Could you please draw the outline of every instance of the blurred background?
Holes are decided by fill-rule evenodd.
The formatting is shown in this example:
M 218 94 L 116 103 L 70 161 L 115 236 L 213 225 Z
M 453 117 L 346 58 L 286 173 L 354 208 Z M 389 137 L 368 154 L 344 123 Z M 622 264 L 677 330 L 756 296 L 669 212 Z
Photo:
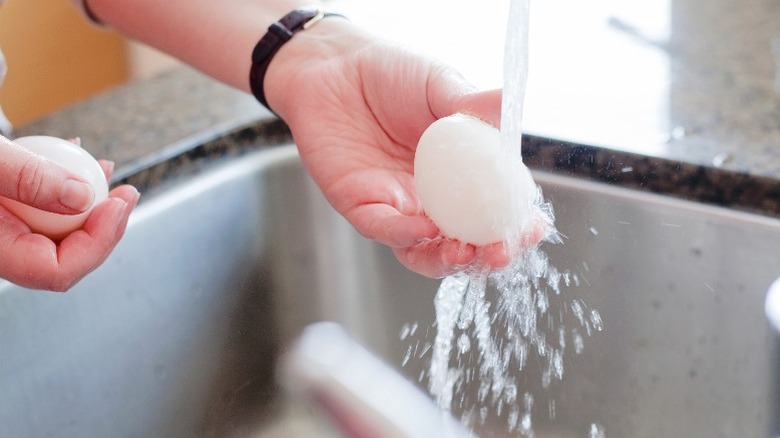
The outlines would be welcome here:
M 92 24 L 67 0 L 6 0 L 0 11 L 0 46 L 7 59 L 9 71 L 0 93 L 0 101 L 7 116 L 15 126 L 21 126 L 66 106 L 129 80 L 149 76 L 175 66 L 177 61 L 152 49 L 126 40 L 113 31 Z

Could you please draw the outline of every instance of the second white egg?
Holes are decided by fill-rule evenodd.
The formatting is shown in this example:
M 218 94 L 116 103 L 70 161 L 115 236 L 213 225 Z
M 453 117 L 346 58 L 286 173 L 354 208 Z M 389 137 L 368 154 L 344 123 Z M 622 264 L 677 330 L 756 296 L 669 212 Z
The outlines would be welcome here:
M 66 140 L 48 136 L 29 136 L 14 139 L 17 144 L 35 153 L 43 156 L 62 165 L 91 184 L 95 193 L 93 205 L 84 213 L 69 215 L 52 213 L 29 206 L 8 198 L 0 197 L 0 204 L 13 213 L 28 225 L 33 232 L 42 234 L 55 240 L 59 240 L 76 230 L 82 227 L 93 207 L 107 199 L 108 195 L 108 185 L 100 164 L 84 149 Z

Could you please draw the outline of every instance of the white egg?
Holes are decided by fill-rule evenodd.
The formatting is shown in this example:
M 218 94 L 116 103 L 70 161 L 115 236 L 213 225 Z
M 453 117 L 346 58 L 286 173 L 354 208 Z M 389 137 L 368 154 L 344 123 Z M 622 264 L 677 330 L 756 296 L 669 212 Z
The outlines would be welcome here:
M 39 233 L 56 240 L 60 240 L 74 231 L 82 227 L 93 207 L 107 199 L 108 195 L 108 186 L 105 176 L 98 162 L 84 149 L 68 141 L 59 138 L 47 136 L 31 136 L 14 139 L 15 143 L 33 152 L 43 156 L 62 165 L 92 185 L 95 195 L 94 202 L 88 210 L 79 214 L 71 215 L 58 214 L 41 210 L 7 198 L 0 197 L 0 204 L 18 217 L 28 225 L 33 232 Z
M 498 129 L 476 118 L 458 113 L 438 120 L 428 127 L 419 141 L 416 152 L 414 166 L 415 185 L 424 211 L 439 228 L 444 236 L 479 246 L 518 238 L 528 220 L 532 218 L 537 189 L 528 169 L 522 162 L 519 144 L 515 150 L 505 151 L 501 144 L 501 137 Z

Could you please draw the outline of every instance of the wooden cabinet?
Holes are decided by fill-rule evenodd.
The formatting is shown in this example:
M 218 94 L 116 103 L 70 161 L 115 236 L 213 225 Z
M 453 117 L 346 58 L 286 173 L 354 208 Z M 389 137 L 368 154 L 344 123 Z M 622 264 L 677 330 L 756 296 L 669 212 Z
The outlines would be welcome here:
M 0 10 L 0 46 L 5 54 L 9 67 L 9 72 L 0 94 L 0 102 L 6 114 L 13 124 L 19 126 L 103 90 L 126 81 L 128 77 L 128 66 L 125 43 L 122 38 L 113 32 L 90 23 L 68 0 L 6 0 Z

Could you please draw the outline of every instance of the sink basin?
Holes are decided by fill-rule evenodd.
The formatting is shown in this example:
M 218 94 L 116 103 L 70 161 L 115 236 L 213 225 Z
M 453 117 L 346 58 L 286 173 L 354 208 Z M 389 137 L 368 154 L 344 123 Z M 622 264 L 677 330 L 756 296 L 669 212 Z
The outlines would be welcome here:
M 0 287 L 0 436 L 27 437 L 223 437 L 260 436 L 280 415 L 284 396 L 275 378 L 276 360 L 309 323 L 326 320 L 340 323 L 348 333 L 416 384 L 431 355 L 413 358 L 401 366 L 410 339 L 401 339 L 402 328 L 418 323 L 418 335 L 433 339 L 433 300 L 440 281 L 423 278 L 400 267 L 388 249 L 361 238 L 324 200 L 301 168 L 293 145 L 262 149 L 218 165 L 192 178 L 170 182 L 146 196 L 131 219 L 127 235 L 107 262 L 66 294 L 26 291 L 5 282 Z M 561 291 L 600 311 L 604 329 L 586 338 L 582 352 L 565 356 L 564 378 L 544 389 L 533 376 L 533 361 L 517 376 L 522 390 L 535 393 L 534 428 L 536 436 L 587 436 L 593 424 L 613 437 L 738 436 L 770 436 L 778 411 L 778 351 L 764 313 L 764 296 L 779 272 L 780 221 L 555 175 L 536 172 L 535 177 L 554 206 L 564 243 L 543 247 L 555 267 L 575 274 L 579 281 Z M 475 426 L 480 436 L 510 436 L 504 421 Z

